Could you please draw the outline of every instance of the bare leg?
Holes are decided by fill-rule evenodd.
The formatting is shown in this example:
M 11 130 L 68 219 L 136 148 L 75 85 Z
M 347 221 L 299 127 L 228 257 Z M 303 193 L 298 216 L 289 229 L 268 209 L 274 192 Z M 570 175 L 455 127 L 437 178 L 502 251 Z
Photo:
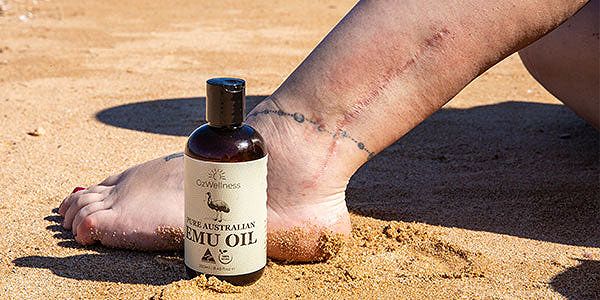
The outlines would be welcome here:
M 436 1 L 407 0 L 403 1 L 360 1 L 270 98 L 259 104 L 249 115 L 248 122 L 263 134 L 270 150 L 268 200 L 269 256 L 282 259 L 309 261 L 322 257 L 318 242 L 325 233 L 349 234 L 350 226 L 344 195 L 349 178 L 368 159 L 395 141 L 444 104 L 480 73 L 507 56 L 551 30 L 579 9 L 586 2 L 561 0 L 545 1 Z M 65 215 L 65 227 L 73 229 L 81 243 L 87 244 L 98 240 L 107 246 L 149 249 L 164 249 L 164 245 L 177 246 L 156 233 L 156 228 L 163 226 L 178 228 L 183 226 L 181 182 L 181 157 L 168 161 L 160 159 L 132 168 L 107 184 L 93 187 L 91 192 L 80 192 L 64 200 L 59 212 Z M 118 239 L 110 233 L 122 231 L 127 233 Z M 137 235 L 130 231 L 137 226 Z
M 535 79 L 542 84 L 545 88 L 598 130 L 600 129 L 600 1 L 594 0 L 589 3 L 575 15 L 549 34 L 519 52 L 525 65 Z

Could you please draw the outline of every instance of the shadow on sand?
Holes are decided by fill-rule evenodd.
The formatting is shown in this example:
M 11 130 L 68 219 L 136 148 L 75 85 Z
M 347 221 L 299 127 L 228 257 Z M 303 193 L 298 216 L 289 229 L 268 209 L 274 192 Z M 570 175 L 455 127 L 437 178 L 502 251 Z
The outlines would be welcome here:
M 366 164 L 351 179 L 347 192 L 348 207 L 353 213 L 385 220 L 414 221 L 437 225 L 492 232 L 564 244 L 600 247 L 600 234 L 599 133 L 564 106 L 521 102 L 507 102 L 499 104 L 465 109 L 442 109 Z M 181 269 L 162 266 L 153 259 L 154 255 L 136 252 L 104 250 L 94 247 L 100 253 L 78 255 L 64 258 L 32 256 L 17 259 L 13 262 L 19 266 L 50 269 L 57 275 L 72 278 L 93 280 L 151 284 L 165 284 L 184 277 Z M 180 136 L 187 135 L 203 121 L 204 98 L 183 98 L 147 101 L 118 106 L 97 113 L 97 120 L 113 126 L 146 132 Z M 592 292 L 571 287 L 590 270 L 597 272 L 598 261 L 582 261 L 581 266 L 569 269 L 554 278 L 552 285 L 566 297 L 585 295 Z M 55 237 L 69 240 L 58 243 L 66 247 L 79 247 L 59 225 L 52 225 L 47 228 L 56 232 Z M 258 103 L 266 96 L 248 96 L 248 111 Z M 140 274 L 138 270 L 162 270 L 151 274 Z M 146 268 L 135 268 L 136 264 L 152 265 Z
M 73 240 L 73 236 L 69 230 L 65 230 L 60 224 L 63 218 L 58 215 L 54 214 L 46 217 L 45 220 L 55 223 L 46 227 L 49 231 L 55 232 L 54 237 L 61 240 L 58 245 L 64 247 L 97 252 L 92 254 L 83 254 L 64 257 L 32 256 L 18 258 L 12 261 L 16 266 L 23 267 L 48 269 L 54 274 L 59 276 L 73 279 L 134 284 L 163 285 L 186 278 L 180 253 L 149 253 L 108 249 L 100 246 L 82 246 Z
M 128 104 L 107 109 L 99 112 L 96 117 L 99 121 L 114 126 L 134 130 L 152 133 L 180 136 L 188 136 L 195 128 L 204 123 L 205 97 L 199 98 L 189 98 L 165 99 Z M 267 96 L 247 96 L 247 111 L 249 111 Z
M 154 255 L 144 253 L 129 251 L 116 251 L 104 250 L 107 252 L 95 254 L 85 254 L 62 257 L 32 256 L 18 258 L 12 261 L 16 266 L 23 267 L 48 269 L 55 275 L 72 279 L 135 284 L 158 285 L 165 285 L 179 280 L 184 279 L 183 263 L 173 263 L 176 267 L 162 264 L 153 259 Z
M 600 299 L 600 261 L 596 260 L 580 260 L 580 264 L 574 267 L 569 268 L 552 279 L 550 283 L 553 288 L 562 295 L 569 299 Z
M 506 102 L 495 105 L 483 106 L 463 110 L 446 108 L 435 114 L 360 169 L 351 180 L 347 193 L 348 208 L 355 213 L 382 219 L 423 222 L 430 224 L 499 233 L 564 244 L 600 247 L 600 229 L 599 133 L 564 106 L 518 102 Z

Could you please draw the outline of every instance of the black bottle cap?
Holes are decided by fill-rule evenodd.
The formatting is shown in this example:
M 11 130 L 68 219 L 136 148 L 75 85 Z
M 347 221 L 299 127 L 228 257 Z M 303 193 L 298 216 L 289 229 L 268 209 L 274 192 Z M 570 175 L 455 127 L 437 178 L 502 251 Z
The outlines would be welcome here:
M 206 119 L 210 125 L 219 127 L 237 125 L 241 125 L 244 117 L 245 99 L 245 81 L 237 78 L 212 78 L 207 81 L 206 92 Z

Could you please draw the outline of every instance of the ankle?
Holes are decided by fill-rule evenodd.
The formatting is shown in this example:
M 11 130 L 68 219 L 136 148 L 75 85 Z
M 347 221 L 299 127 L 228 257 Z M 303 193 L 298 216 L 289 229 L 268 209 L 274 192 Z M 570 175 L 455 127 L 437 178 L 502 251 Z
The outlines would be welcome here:
M 318 162 L 312 173 L 316 179 L 323 175 L 331 176 L 335 174 L 337 179 L 348 180 L 356 170 L 374 154 L 365 144 L 356 138 L 349 132 L 333 125 L 336 121 L 336 114 L 328 113 L 324 110 L 315 110 L 315 107 L 304 107 L 301 100 L 284 99 L 271 96 L 255 107 L 248 115 L 248 123 L 256 127 L 265 138 L 269 149 L 287 148 L 288 151 L 310 153 L 310 157 L 301 157 L 305 161 Z

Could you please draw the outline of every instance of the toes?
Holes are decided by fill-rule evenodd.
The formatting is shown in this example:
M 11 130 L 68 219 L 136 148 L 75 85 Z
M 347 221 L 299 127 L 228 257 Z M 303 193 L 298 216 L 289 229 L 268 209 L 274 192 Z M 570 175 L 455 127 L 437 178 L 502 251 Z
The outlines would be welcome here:
M 83 221 L 85 218 L 94 213 L 101 210 L 105 209 L 105 202 L 103 201 L 97 201 L 89 204 L 80 209 L 76 214 L 73 220 L 72 225 L 72 231 L 75 236 L 78 234 L 79 226 Z
M 64 217 L 65 214 L 68 209 L 73 201 L 74 201 L 83 194 L 85 193 L 85 190 L 80 190 L 73 193 L 72 193 L 63 200 L 59 207 L 59 214 Z
M 105 194 L 111 190 L 112 190 L 113 186 L 95 185 L 85 189 L 83 189 L 73 193 L 66 197 L 60 205 L 58 211 L 61 216 L 65 217 L 66 213 L 70 207 L 77 199 L 83 195 L 90 193 Z
M 105 196 L 101 194 L 93 193 L 84 193 L 86 194 L 81 194 L 74 197 L 70 204 L 64 215 L 63 226 L 66 229 L 71 229 L 73 220 L 75 216 L 79 211 L 83 207 L 94 202 L 101 201 Z
M 101 209 L 82 218 L 78 224 L 75 231 L 75 240 L 79 243 L 83 245 L 89 245 L 94 243 L 99 240 L 98 233 L 100 229 L 99 226 L 109 213 L 109 211 Z

